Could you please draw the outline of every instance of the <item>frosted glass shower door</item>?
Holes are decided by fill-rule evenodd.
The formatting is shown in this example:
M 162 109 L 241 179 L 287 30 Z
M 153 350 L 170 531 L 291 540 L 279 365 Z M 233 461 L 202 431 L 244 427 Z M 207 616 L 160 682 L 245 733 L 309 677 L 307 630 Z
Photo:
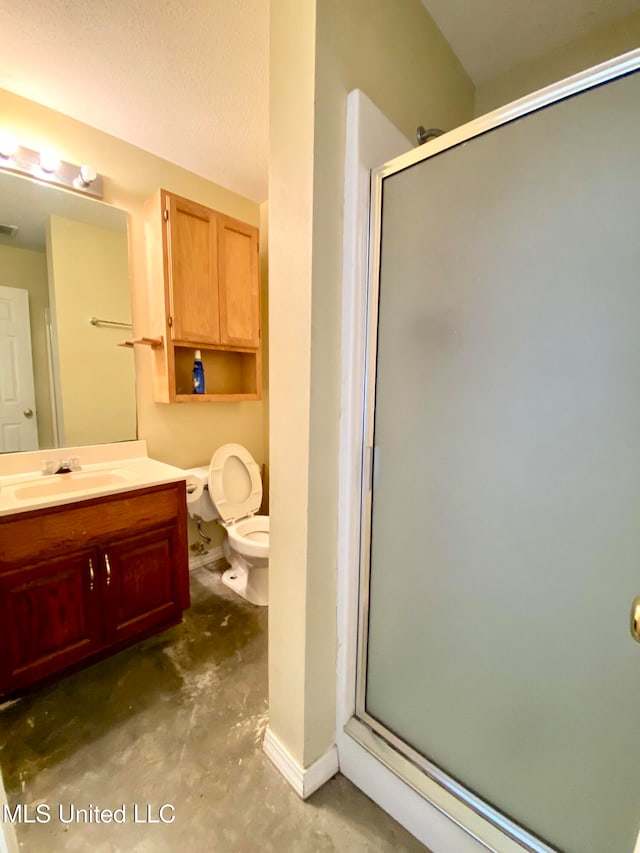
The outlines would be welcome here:
M 630 634 L 630 604 L 640 592 L 640 79 L 639 73 L 590 90 L 477 137 L 384 178 L 383 189 L 377 343 L 370 439 L 375 447 L 370 528 L 368 633 L 362 718 L 397 737 L 466 788 L 555 849 L 573 853 L 632 853 L 640 824 L 640 647 Z

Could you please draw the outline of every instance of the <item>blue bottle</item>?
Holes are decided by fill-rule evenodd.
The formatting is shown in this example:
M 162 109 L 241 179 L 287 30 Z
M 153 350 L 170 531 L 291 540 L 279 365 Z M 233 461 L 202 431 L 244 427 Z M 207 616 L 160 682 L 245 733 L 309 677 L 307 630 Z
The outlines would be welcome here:
M 201 358 L 201 351 L 196 349 L 195 354 L 193 370 L 193 394 L 205 394 L 205 377 L 204 370 Z

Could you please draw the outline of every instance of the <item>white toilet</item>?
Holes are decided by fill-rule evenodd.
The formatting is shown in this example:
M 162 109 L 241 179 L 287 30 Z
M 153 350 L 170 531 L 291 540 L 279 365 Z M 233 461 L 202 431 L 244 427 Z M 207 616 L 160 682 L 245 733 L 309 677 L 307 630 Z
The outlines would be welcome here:
M 222 446 L 214 453 L 209 466 L 187 470 L 187 507 L 191 516 L 204 521 L 216 520 L 225 528 L 227 535 L 223 543 L 223 549 L 230 568 L 223 573 L 222 580 L 228 587 L 255 605 L 267 606 L 268 600 L 269 517 L 255 514 L 261 505 L 263 493 L 259 467 L 247 449 L 238 444 L 230 443 Z

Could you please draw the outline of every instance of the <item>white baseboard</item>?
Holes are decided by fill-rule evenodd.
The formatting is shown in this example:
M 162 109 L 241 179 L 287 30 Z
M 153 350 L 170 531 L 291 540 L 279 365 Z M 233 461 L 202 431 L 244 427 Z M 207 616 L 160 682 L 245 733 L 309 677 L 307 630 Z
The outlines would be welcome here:
M 199 568 L 207 566 L 211 566 L 221 561 L 225 561 L 224 553 L 222 547 L 218 547 L 209 550 L 206 554 L 190 556 L 189 559 L 189 571 L 191 572 Z
M 301 767 L 291 756 L 271 730 L 267 727 L 263 744 L 263 750 L 279 771 L 302 799 L 306 799 L 336 774 L 339 770 L 338 755 L 335 744 L 322 756 L 310 766 L 306 768 Z

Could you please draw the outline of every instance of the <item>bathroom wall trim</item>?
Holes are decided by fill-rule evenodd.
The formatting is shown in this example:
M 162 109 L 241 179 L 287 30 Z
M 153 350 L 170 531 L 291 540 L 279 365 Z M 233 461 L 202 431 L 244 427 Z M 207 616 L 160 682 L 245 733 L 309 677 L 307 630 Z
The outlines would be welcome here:
M 267 728 L 263 744 L 263 750 L 283 776 L 302 799 L 306 799 L 334 776 L 339 771 L 337 747 L 334 745 L 310 766 L 305 769 L 299 765 L 269 728 Z

